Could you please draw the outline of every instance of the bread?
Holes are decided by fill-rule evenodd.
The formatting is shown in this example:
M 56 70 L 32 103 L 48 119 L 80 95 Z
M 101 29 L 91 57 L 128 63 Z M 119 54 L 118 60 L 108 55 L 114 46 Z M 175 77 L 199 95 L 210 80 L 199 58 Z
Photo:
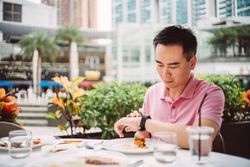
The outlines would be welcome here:
M 119 162 L 113 159 L 105 157 L 95 156 L 89 156 L 91 157 L 86 157 L 85 163 L 87 164 L 102 165 L 119 165 Z

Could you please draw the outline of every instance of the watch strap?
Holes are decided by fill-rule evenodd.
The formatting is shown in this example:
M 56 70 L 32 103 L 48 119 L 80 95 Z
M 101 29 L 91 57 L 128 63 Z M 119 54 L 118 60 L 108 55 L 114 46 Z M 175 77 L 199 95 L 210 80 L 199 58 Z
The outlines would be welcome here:
M 143 115 L 140 122 L 140 130 L 142 131 L 146 130 L 145 125 L 147 119 L 151 119 L 152 118 L 148 115 Z

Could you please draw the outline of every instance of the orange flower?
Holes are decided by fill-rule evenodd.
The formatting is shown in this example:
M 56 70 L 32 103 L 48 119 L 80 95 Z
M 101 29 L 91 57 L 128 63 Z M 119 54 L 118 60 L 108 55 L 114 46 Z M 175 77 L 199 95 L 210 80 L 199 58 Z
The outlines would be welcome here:
M 0 99 L 1 99 L 6 96 L 6 94 L 5 89 L 1 88 L 0 89 Z
M 2 88 L 0 88 L 0 116 L 1 120 L 6 121 L 8 121 L 16 118 L 20 111 L 20 110 L 17 105 L 16 100 L 17 99 L 13 96 L 9 96 L 8 93 L 7 95 L 4 89 Z
M 250 89 L 245 92 L 241 94 L 241 97 L 246 104 L 250 104 Z

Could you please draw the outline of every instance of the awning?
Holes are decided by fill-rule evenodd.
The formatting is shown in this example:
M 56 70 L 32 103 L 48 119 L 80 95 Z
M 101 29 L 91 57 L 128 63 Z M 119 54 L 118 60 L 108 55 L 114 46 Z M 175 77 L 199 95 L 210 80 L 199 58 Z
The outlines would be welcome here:
M 58 83 L 51 81 L 41 81 L 39 85 L 42 87 L 52 87 L 53 88 L 62 87 L 62 85 Z
M 0 88 L 1 86 L 4 87 L 11 87 L 16 84 L 12 82 L 0 81 Z

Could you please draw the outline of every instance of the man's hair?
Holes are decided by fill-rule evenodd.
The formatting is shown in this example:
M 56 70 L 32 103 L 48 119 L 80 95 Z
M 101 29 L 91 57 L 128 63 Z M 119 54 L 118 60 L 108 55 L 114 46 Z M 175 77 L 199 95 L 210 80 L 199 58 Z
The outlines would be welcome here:
M 181 26 L 177 25 L 175 26 L 170 26 L 165 28 L 158 33 L 155 37 L 153 41 L 154 47 L 156 48 L 158 44 L 167 45 L 177 45 L 175 44 L 182 46 L 183 50 L 184 56 L 188 62 L 196 53 L 197 47 L 197 41 L 196 37 L 192 31 L 191 29 L 187 29 Z

